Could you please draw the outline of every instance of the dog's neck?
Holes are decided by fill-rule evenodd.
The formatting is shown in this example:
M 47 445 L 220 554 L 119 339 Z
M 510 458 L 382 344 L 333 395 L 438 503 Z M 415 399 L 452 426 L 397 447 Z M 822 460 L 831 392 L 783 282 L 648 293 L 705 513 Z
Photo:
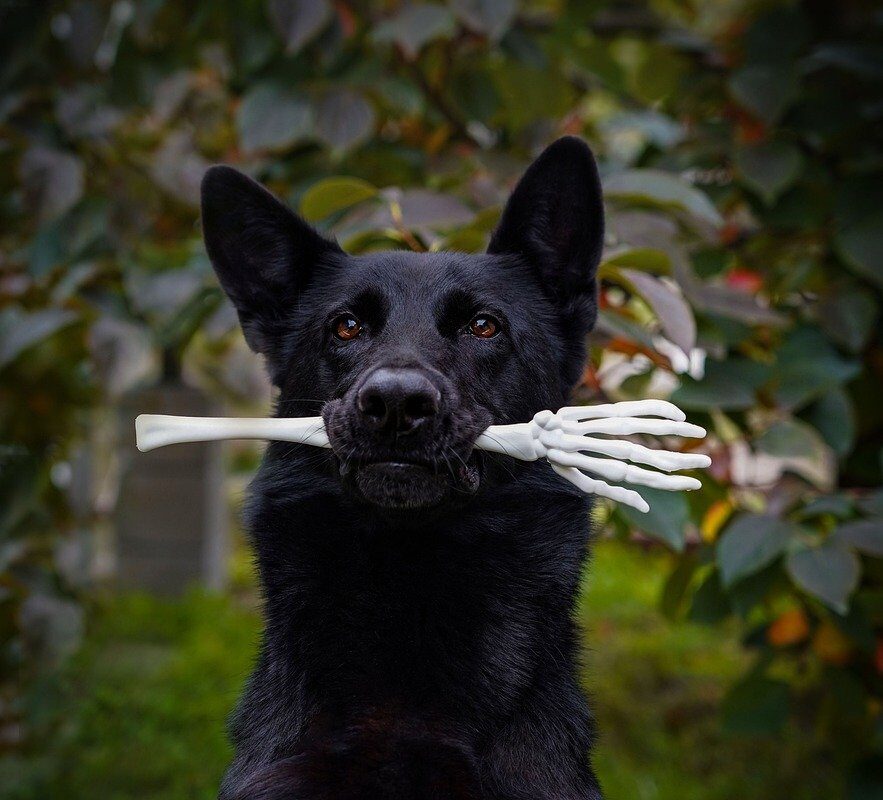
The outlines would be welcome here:
M 446 507 L 404 514 L 383 512 L 350 499 L 329 480 L 326 460 L 309 453 L 296 457 L 297 471 L 271 451 L 257 478 L 249 519 L 258 554 L 266 601 L 266 647 L 300 673 L 321 697 L 320 704 L 357 696 L 369 703 L 436 693 L 441 701 L 475 702 L 493 675 L 496 699 L 508 675 L 513 693 L 522 690 L 538 660 L 548 656 L 543 643 L 570 641 L 570 614 L 588 539 L 588 501 L 547 479 L 545 465 L 525 465 L 500 486 L 484 486 L 475 497 Z

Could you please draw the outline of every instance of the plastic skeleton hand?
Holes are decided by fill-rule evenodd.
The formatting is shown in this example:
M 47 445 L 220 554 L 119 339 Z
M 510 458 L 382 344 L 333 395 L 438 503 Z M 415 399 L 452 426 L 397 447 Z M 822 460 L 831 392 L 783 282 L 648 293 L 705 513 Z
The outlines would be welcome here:
M 644 400 L 592 406 L 566 407 L 555 413 L 544 411 L 537 413 L 530 423 L 490 427 L 476 440 L 476 447 L 513 456 L 523 460 L 547 459 L 554 471 L 585 492 L 607 497 L 647 513 L 649 506 L 637 491 L 608 484 L 608 480 L 673 491 L 699 489 L 702 483 L 692 477 L 666 474 L 677 470 L 709 467 L 711 460 L 707 455 L 656 450 L 629 441 L 602 437 L 609 435 L 622 436 L 634 434 L 671 435 L 703 438 L 707 432 L 701 427 L 685 422 L 685 414 L 670 402 L 657 400 Z M 660 472 L 637 467 L 629 461 L 656 467 Z M 597 458 L 586 453 L 598 454 L 609 458 Z M 600 477 L 590 477 L 587 472 Z
M 666 474 L 677 470 L 708 467 L 712 461 L 707 455 L 656 450 L 625 440 L 604 437 L 636 434 L 671 435 L 701 438 L 706 434 L 704 428 L 685 422 L 685 414 L 671 403 L 659 399 L 592 406 L 566 407 L 556 413 L 541 411 L 528 423 L 490 426 L 474 443 L 477 448 L 529 461 L 545 458 L 556 472 L 585 492 L 609 498 L 646 512 L 650 507 L 637 491 L 606 483 L 614 481 L 674 491 L 699 489 L 701 483 L 693 477 Z M 321 417 L 248 419 L 182 417 L 141 414 L 136 420 L 136 442 L 139 450 L 146 451 L 169 444 L 230 439 L 265 439 L 331 447 Z M 628 462 L 647 465 L 663 471 L 648 470 Z M 587 453 L 607 456 L 600 459 Z

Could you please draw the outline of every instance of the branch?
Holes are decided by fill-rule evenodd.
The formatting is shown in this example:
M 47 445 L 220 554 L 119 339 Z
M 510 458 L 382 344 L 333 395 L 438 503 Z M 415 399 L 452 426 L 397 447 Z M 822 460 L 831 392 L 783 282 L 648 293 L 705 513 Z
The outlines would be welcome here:
M 396 54 L 398 62 L 406 68 L 420 88 L 425 97 L 431 104 L 451 126 L 455 135 L 468 141 L 477 147 L 481 147 L 481 143 L 469 132 L 464 121 L 457 112 L 448 102 L 440 90 L 433 86 L 420 68 L 416 60 L 409 59 L 396 47 Z

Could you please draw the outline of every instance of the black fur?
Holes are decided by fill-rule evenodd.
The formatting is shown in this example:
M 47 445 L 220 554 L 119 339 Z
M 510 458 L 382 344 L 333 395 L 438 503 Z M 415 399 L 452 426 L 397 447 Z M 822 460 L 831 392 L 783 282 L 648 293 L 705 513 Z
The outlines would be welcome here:
M 544 465 L 472 451 L 473 440 L 489 424 L 527 421 L 538 410 L 562 406 L 582 368 L 585 336 L 596 316 L 595 275 L 603 233 L 602 199 L 593 158 L 583 142 L 566 137 L 545 150 L 516 187 L 486 255 L 386 253 L 352 257 L 313 230 L 257 184 L 228 167 L 211 168 L 203 182 L 203 223 L 207 248 L 223 286 L 235 303 L 251 346 L 264 355 L 279 393 L 278 416 L 324 415 L 333 450 L 271 442 L 251 490 L 247 514 L 264 592 L 266 625 L 260 656 L 232 723 L 236 756 L 220 789 L 223 800 L 325 799 L 583 800 L 601 797 L 588 760 L 594 732 L 591 717 L 575 677 L 576 636 L 571 612 L 587 548 L 589 500 Z M 432 395 L 429 412 L 388 425 L 372 424 L 364 396 L 381 367 L 387 376 L 416 375 Z M 362 334 L 348 342 L 332 334 L 341 313 L 360 320 Z M 470 334 L 470 319 L 492 315 L 501 331 L 491 339 Z

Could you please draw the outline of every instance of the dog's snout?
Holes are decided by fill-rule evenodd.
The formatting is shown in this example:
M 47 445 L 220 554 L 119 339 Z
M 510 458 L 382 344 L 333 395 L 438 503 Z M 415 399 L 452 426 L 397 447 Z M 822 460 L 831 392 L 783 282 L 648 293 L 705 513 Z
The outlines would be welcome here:
M 379 368 L 370 374 L 357 393 L 357 407 L 365 423 L 376 429 L 391 433 L 406 433 L 415 429 L 438 413 L 441 401 L 441 392 L 421 370 L 407 368 Z

